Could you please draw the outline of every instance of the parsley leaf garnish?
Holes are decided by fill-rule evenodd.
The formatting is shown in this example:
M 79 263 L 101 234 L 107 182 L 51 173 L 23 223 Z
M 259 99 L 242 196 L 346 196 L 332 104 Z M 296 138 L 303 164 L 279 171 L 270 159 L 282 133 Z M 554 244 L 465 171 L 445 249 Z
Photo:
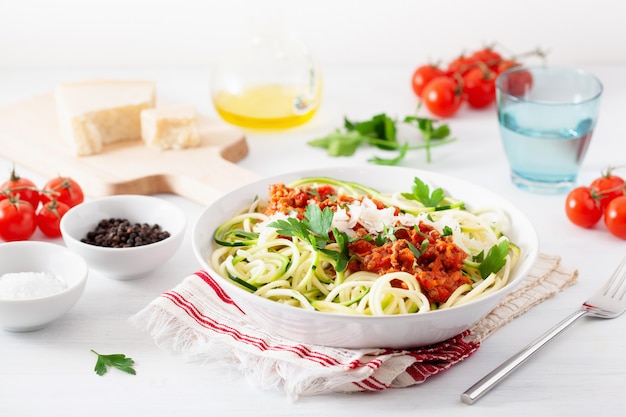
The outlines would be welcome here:
M 415 176 L 414 180 L 414 184 L 412 188 L 413 193 L 402 193 L 401 195 L 406 198 L 410 200 L 415 200 L 422 203 L 427 207 L 436 207 L 440 204 L 444 197 L 444 190 L 441 188 L 437 188 L 431 192 L 430 187 L 421 180 Z
M 349 238 L 346 233 L 341 233 L 335 228 L 332 230 L 333 236 L 340 249 L 339 251 L 325 249 L 326 245 L 331 239 L 330 235 L 334 213 L 329 207 L 325 207 L 323 211 L 317 204 L 311 204 L 306 207 L 303 220 L 299 220 L 295 218 L 291 217 L 287 219 L 280 219 L 273 222 L 267 226 L 276 228 L 278 234 L 291 237 L 296 237 L 309 244 L 315 249 L 327 255 L 336 261 L 335 271 L 340 272 L 346 269 L 349 258 L 348 249 Z
M 314 234 L 322 238 L 322 242 L 324 246 L 329 239 L 329 233 L 334 215 L 332 210 L 327 207 L 322 211 L 318 205 L 314 204 L 307 205 L 305 212 L 305 219 L 301 222 Z
M 116 354 L 102 355 L 92 349 L 90 350 L 99 357 L 98 358 L 94 370 L 98 375 L 102 376 L 107 372 L 109 367 L 114 367 L 120 370 L 129 374 L 135 375 L 136 373 L 133 367 L 135 363 L 133 359 L 127 357 L 123 354 Z
M 348 248 L 348 244 L 350 240 L 346 233 L 340 233 L 335 227 L 333 230 L 333 235 L 340 249 L 340 251 L 331 250 L 323 248 L 319 250 L 336 261 L 335 270 L 338 272 L 343 272 L 347 267 L 350 257 Z
M 414 246 L 410 241 L 406 241 L 410 249 L 413 253 L 416 259 L 421 257 L 426 251 L 430 242 L 426 239 L 422 241 L 422 242 L 419 249 Z
M 481 262 L 478 269 L 483 279 L 487 277 L 492 273 L 496 273 L 506 264 L 506 257 L 508 253 L 509 244 L 508 240 L 504 240 L 498 244 L 491 247 L 488 252 L 487 255 Z M 480 258 L 485 255 L 482 251 L 478 258 Z
M 285 219 L 278 219 L 268 225 L 277 229 L 277 233 L 284 236 L 297 237 L 303 241 L 311 244 L 314 248 L 319 249 L 325 247 L 329 239 L 329 232 L 333 216 L 333 212 L 327 207 L 322 211 L 319 206 L 312 204 L 307 206 L 304 216 L 302 221 L 292 217 Z
M 344 130 L 338 129 L 323 137 L 312 140 L 307 143 L 311 146 L 325 148 L 328 155 L 333 157 L 344 156 L 352 156 L 359 147 L 366 145 L 374 146 L 380 149 L 391 151 L 398 151 L 398 156 L 391 158 L 373 157 L 368 161 L 380 165 L 397 165 L 403 160 L 409 150 L 427 149 L 427 162 L 431 161 L 430 149 L 434 146 L 443 145 L 455 141 L 455 138 L 450 138 L 450 129 L 448 125 L 438 125 L 438 120 L 414 116 L 407 116 L 401 121 L 394 120 L 384 113 L 374 115 L 371 119 L 357 122 L 344 118 Z M 409 142 L 399 143 L 397 136 L 397 131 L 400 123 L 416 127 L 423 137 L 424 141 L 423 145 L 410 146 Z

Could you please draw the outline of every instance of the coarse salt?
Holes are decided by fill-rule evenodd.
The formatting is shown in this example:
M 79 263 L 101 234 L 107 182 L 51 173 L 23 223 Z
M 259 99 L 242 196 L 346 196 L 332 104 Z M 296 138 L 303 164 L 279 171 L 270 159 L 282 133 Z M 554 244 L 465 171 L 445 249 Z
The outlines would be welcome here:
M 31 299 L 49 296 L 60 292 L 67 288 L 67 284 L 53 274 L 46 272 L 17 272 L 13 273 L 6 273 L 0 276 L 0 299 L 17 300 Z

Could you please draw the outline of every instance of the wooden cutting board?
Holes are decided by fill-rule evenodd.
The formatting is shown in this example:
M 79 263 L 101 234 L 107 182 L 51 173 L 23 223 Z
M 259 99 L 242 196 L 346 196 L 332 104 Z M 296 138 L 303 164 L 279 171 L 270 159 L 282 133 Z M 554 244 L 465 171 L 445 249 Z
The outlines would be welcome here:
M 206 205 L 221 195 L 259 177 L 235 164 L 249 153 L 245 135 L 242 131 L 221 121 L 198 115 L 198 123 L 202 142 L 200 147 L 181 150 L 161 151 L 147 148 L 141 140 L 105 145 L 101 153 L 88 156 L 76 156 L 60 137 L 53 93 L 48 93 L 27 100 L 0 108 L 0 155 L 45 177 L 70 176 L 79 182 L 88 196 L 95 197 L 119 194 L 140 194 L 173 193 Z

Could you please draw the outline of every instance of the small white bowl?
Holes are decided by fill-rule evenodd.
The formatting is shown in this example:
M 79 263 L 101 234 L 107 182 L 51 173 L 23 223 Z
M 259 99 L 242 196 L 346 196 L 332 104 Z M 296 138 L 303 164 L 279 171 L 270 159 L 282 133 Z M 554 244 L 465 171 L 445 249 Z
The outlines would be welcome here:
M 109 278 L 119 280 L 129 280 L 143 277 L 159 267 L 172 257 L 179 247 L 183 239 L 186 226 L 186 216 L 182 210 L 170 202 L 153 196 L 137 195 L 116 195 L 86 201 L 70 209 L 61 220 L 60 227 L 64 241 L 68 248 L 83 257 L 87 262 L 90 268 Z M 88 232 L 93 231 L 100 221 L 109 218 L 125 219 L 133 223 L 159 225 L 163 231 L 169 232 L 170 236 L 160 241 L 146 245 L 124 248 L 102 247 L 80 241 L 87 237 Z
M 32 331 L 44 328 L 70 310 L 77 302 L 83 293 L 86 284 L 88 273 L 88 267 L 86 261 L 65 247 L 54 243 L 35 241 L 20 241 L 0 244 L 0 278 L 8 273 L 30 272 L 37 273 L 45 272 L 53 275 L 65 283 L 67 287 L 61 291 L 50 295 L 24 299 L 0 298 L 0 327 L 6 331 L 21 332 Z

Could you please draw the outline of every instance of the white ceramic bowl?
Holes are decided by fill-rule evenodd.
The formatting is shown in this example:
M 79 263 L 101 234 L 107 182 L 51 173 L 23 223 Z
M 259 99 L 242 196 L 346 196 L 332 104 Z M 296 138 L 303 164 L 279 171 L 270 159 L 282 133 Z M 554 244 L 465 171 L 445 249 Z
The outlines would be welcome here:
M 0 298 L 0 325 L 4 330 L 18 332 L 34 331 L 47 326 L 70 310 L 80 298 L 83 293 L 86 284 L 88 273 L 88 266 L 82 258 L 61 245 L 45 242 L 31 241 L 0 243 L 0 278 L 8 273 L 47 273 L 53 275 L 66 284 L 66 288 L 60 292 L 34 298 L 21 299 L 13 298 Z
M 405 348 L 427 345 L 448 339 L 469 328 L 483 317 L 528 274 L 538 254 L 538 238 L 532 223 L 514 205 L 488 190 L 461 180 L 425 171 L 396 167 L 370 166 L 361 168 L 349 167 L 344 168 L 307 170 L 262 179 L 244 186 L 229 193 L 212 204 L 201 214 L 193 231 L 193 250 L 200 263 L 221 285 L 242 310 L 260 326 L 276 334 L 299 342 L 346 348 L 370 348 L 374 347 Z M 433 187 L 441 187 L 453 198 L 464 201 L 468 208 L 499 207 L 507 214 L 509 226 L 504 231 L 521 250 L 521 258 L 512 273 L 511 281 L 501 290 L 460 306 L 417 314 L 386 316 L 358 316 L 312 311 L 281 304 L 250 293 L 217 274 L 208 261 L 214 248 L 213 233 L 220 224 L 231 217 L 236 211 L 250 203 L 255 196 L 267 196 L 269 184 L 280 182 L 287 183 L 305 177 L 316 177 L 323 176 L 361 183 L 382 192 L 410 191 L 416 176 Z
M 186 219 L 184 212 L 173 204 L 157 197 L 141 195 L 115 195 L 86 201 L 72 208 L 62 217 L 60 225 L 63 238 L 67 247 L 84 258 L 87 262 L 90 268 L 107 277 L 118 280 L 129 280 L 143 277 L 158 268 L 174 255 L 180 246 L 185 233 Z M 103 247 L 81 242 L 96 226 L 101 220 L 110 218 L 128 219 L 131 223 L 146 223 L 150 225 L 160 224 L 161 229 L 170 233 L 169 237 L 157 242 L 140 246 L 125 248 Z

